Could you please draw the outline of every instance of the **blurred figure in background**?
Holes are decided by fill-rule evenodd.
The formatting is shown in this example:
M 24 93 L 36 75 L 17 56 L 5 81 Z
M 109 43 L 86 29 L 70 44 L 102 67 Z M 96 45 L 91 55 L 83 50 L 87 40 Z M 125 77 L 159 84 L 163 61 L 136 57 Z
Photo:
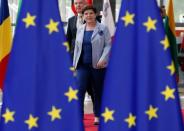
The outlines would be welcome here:
M 160 10 L 162 18 L 165 18 L 167 16 L 165 6 L 163 4 L 161 7 L 160 5 Z
M 86 4 L 85 0 L 74 0 L 74 3 L 75 9 L 77 13 L 76 15 L 71 17 L 72 18 L 69 18 L 68 22 L 67 33 L 67 37 L 70 47 L 70 51 L 72 59 L 73 57 L 74 47 L 75 43 L 77 28 L 83 25 L 82 12 L 82 10 Z
M 173 24 L 175 20 L 174 19 L 174 12 L 173 7 L 172 0 L 170 0 L 168 4 L 167 14 L 166 11 L 165 7 L 163 4 L 160 8 L 160 12 L 163 20 L 163 23 L 166 35 L 167 35 L 167 40 L 168 38 L 170 48 L 169 48 L 171 53 L 172 61 L 173 59 L 176 75 L 176 80 L 178 83 L 179 79 L 179 66 L 177 56 L 178 56 L 178 52 L 176 38 L 175 24 Z

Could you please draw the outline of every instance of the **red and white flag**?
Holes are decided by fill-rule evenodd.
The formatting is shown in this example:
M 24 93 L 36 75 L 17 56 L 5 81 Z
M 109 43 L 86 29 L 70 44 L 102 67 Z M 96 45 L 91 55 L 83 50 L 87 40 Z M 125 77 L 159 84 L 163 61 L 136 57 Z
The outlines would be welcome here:
M 77 14 L 74 3 L 74 0 L 72 0 L 71 6 L 72 10 L 74 13 L 75 14 Z
M 86 1 L 88 5 L 92 5 L 93 4 L 93 0 L 86 0 Z
M 114 36 L 115 30 L 115 26 L 112 14 L 111 6 L 109 0 L 104 0 L 103 6 L 103 10 L 102 19 L 101 23 L 107 26 L 110 32 L 112 38 Z

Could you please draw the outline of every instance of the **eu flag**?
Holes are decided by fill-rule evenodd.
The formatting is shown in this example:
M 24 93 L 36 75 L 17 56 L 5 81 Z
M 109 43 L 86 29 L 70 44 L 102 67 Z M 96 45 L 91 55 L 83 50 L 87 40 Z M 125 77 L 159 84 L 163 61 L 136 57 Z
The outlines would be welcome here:
M 68 43 L 67 43 L 64 35 L 63 26 L 60 17 L 57 0 L 31 0 L 29 1 L 22 1 L 22 4 L 15 33 L 12 51 L 10 55 L 10 59 L 4 85 L 3 106 L 0 123 L 0 131 L 24 131 L 28 130 L 37 131 L 83 131 L 82 119 L 80 115 L 78 97 L 78 90 L 75 83 L 71 66 Z
M 112 48 L 112 52 L 105 82 L 101 117 L 100 124 L 100 131 L 184 131 L 181 116 L 181 112 L 177 88 L 175 78 L 175 71 L 174 64 L 171 58 L 169 42 L 164 30 L 159 10 L 157 5 L 156 0 L 123 0 L 117 27 L 114 43 Z

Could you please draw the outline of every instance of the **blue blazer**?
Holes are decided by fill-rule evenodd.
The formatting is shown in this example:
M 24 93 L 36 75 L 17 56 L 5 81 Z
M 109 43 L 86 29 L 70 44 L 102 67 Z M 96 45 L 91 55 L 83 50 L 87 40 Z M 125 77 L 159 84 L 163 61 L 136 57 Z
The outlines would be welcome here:
M 94 30 L 91 38 L 92 48 L 92 66 L 97 69 L 97 63 L 100 61 L 106 61 L 106 63 L 108 63 L 109 57 L 111 46 L 111 38 L 110 33 L 107 27 L 104 25 L 98 22 L 97 22 L 96 26 Z M 77 31 L 75 45 L 74 52 L 73 65 L 75 68 L 76 69 L 79 62 L 79 59 L 81 55 L 82 49 L 83 40 L 86 24 L 82 25 Z

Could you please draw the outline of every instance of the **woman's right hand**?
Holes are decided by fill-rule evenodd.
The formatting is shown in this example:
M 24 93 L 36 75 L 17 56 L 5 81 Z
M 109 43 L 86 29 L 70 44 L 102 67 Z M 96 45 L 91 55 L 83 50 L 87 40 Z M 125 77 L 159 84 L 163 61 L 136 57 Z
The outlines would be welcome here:
M 106 61 L 99 61 L 97 64 L 97 68 L 100 69 L 101 68 L 105 68 L 107 63 Z

